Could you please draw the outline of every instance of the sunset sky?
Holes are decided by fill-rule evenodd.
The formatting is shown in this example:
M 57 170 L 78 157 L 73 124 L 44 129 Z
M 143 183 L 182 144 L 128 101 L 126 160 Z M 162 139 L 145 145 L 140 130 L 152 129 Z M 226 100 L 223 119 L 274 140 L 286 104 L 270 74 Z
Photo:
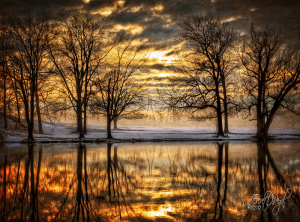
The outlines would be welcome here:
M 300 35 L 300 1 L 294 0 L 196 0 L 151 0 L 147 1 L 137 0 L 39 0 L 1 0 L 0 5 L 0 10 L 3 12 L 21 13 L 28 10 L 45 9 L 60 11 L 86 10 L 93 14 L 97 14 L 102 17 L 107 26 L 109 31 L 116 32 L 123 30 L 134 35 L 142 41 L 152 51 L 150 64 L 148 62 L 148 73 L 151 73 L 153 77 L 161 80 L 170 74 L 169 68 L 174 65 L 174 61 L 182 51 L 182 45 L 175 41 L 175 37 L 179 30 L 178 23 L 188 15 L 205 14 L 210 12 L 220 17 L 221 21 L 226 21 L 243 36 L 247 31 L 252 21 L 258 27 L 263 27 L 267 25 L 275 25 L 280 28 L 283 35 L 287 37 L 286 43 L 291 42 L 296 43 Z

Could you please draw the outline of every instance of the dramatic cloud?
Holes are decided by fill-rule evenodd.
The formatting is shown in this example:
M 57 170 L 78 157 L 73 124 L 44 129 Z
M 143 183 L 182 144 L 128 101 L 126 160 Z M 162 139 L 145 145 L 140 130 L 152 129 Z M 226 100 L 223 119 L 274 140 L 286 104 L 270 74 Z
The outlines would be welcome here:
M 30 9 L 34 10 L 41 9 L 50 9 L 59 11 L 65 9 L 86 10 L 106 16 L 109 22 L 123 25 L 134 24 L 143 27 L 144 30 L 141 35 L 143 37 L 147 35 L 156 36 L 156 40 L 160 39 L 169 39 L 176 31 L 176 24 L 189 15 L 211 12 L 219 16 L 222 20 L 230 22 L 236 28 L 245 31 L 252 22 L 259 26 L 264 26 L 268 24 L 275 25 L 281 28 L 283 33 L 294 39 L 298 37 L 300 25 L 300 2 L 297 0 L 201 0 L 155 0 L 148 1 L 140 0 L 54 0 L 50 1 L 46 0 L 1 0 L 0 7 L 1 12 L 16 12 L 20 10 Z
M 104 18 L 108 28 L 112 32 L 124 31 L 133 35 L 146 42 L 144 47 L 152 50 L 154 56 L 151 56 L 152 60 L 156 54 L 159 58 L 152 62 L 153 69 L 157 71 L 164 71 L 166 64 L 170 64 L 174 58 L 182 52 L 181 48 L 175 40 L 175 37 L 179 30 L 178 25 L 184 18 L 190 15 L 212 13 L 218 16 L 222 21 L 227 22 L 236 30 L 243 35 L 247 33 L 251 23 L 254 23 L 256 27 L 262 28 L 267 25 L 276 26 L 281 30 L 282 35 L 287 37 L 287 42 L 294 43 L 298 42 L 300 31 L 300 1 L 296 0 L 195 0 L 152 0 L 150 1 L 138 0 L 36 0 L 2 0 L 0 3 L 0 9 L 1 13 L 19 13 L 19 11 L 46 9 L 56 11 L 69 10 L 67 11 L 85 10 L 89 11 Z

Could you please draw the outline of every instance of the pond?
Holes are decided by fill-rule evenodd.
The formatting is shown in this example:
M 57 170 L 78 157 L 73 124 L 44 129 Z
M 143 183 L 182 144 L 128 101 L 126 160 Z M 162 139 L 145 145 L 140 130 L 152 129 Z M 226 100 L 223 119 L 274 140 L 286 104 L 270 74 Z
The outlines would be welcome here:
M 282 142 L 236 142 L 222 143 L 212 142 L 154 143 L 77 144 L 0 144 L 0 193 L 1 197 L 0 206 L 0 221 L 186 221 L 299 221 L 300 215 L 300 142 L 294 141 Z

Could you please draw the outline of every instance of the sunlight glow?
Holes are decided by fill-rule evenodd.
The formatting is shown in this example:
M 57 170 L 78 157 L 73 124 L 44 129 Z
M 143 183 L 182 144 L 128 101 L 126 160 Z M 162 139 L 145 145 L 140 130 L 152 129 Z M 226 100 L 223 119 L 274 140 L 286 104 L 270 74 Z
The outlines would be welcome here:
M 163 77 L 172 76 L 176 74 L 168 73 L 160 73 L 156 76 L 161 77 Z
M 168 204 L 167 207 L 162 207 L 157 211 L 152 211 L 146 212 L 146 215 L 149 217 L 158 217 L 156 216 L 163 217 L 170 217 L 166 214 L 169 212 L 173 212 L 174 210 L 171 204 Z
M 92 13 L 93 14 L 100 14 L 102 16 L 106 17 L 113 13 L 113 12 L 117 10 L 118 6 L 121 7 L 123 6 L 125 2 L 124 0 L 119 0 L 121 1 L 117 1 L 114 5 L 115 6 L 101 8 L 101 9 Z M 88 3 L 92 0 L 82 0 L 86 3 Z
M 118 7 L 119 6 L 123 6 L 125 2 L 125 0 L 120 0 L 118 1 L 117 2 Z
M 156 5 L 153 9 L 152 7 L 152 10 L 157 11 L 163 11 L 164 7 L 165 6 L 158 4 L 160 5 Z
M 139 34 L 143 31 L 143 27 L 141 26 L 136 25 L 132 25 L 130 24 L 125 26 L 123 25 L 117 24 L 119 25 L 115 25 L 113 28 L 113 30 L 117 32 L 122 30 L 129 31 L 131 34 L 136 35 L 134 34 Z
M 221 21 L 222 23 L 227 22 L 231 22 L 241 18 L 241 16 L 238 16 L 234 17 L 230 17 Z
M 106 7 L 97 12 L 99 14 L 105 17 L 109 16 L 115 9 L 115 7 Z
M 140 11 L 139 10 L 144 6 L 137 6 L 136 7 L 132 7 L 128 10 L 133 13 Z
M 176 58 L 172 56 L 164 56 L 170 51 L 168 50 L 166 51 L 155 51 L 151 53 L 150 59 L 153 58 L 159 59 L 158 60 L 159 62 L 166 63 L 168 64 L 173 62 Z

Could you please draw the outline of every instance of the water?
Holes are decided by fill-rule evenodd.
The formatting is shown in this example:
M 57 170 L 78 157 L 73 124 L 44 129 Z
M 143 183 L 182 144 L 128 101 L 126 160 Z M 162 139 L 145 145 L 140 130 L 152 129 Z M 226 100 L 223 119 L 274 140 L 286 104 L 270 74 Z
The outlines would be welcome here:
M 34 145 L 0 144 L 0 193 L 1 197 L 0 206 L 0 221 L 136 221 L 299 221 L 300 213 L 299 185 L 300 181 L 300 142 L 218 143 L 206 143 L 194 142 L 190 143 L 81 144 L 54 144 Z

